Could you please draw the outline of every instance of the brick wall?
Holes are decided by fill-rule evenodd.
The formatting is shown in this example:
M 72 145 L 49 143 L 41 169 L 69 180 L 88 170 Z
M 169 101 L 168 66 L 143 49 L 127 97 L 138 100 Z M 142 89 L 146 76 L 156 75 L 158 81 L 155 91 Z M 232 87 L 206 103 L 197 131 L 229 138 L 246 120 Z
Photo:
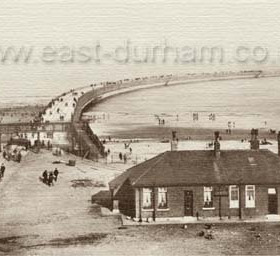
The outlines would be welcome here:
M 201 217 L 210 217 L 219 216 L 219 197 L 213 197 L 213 210 L 208 210 L 203 209 L 203 194 L 204 190 L 203 187 L 198 187 L 192 186 L 188 187 L 187 186 L 183 187 L 167 187 L 168 209 L 164 210 L 156 209 L 156 218 L 179 217 L 183 217 L 185 213 L 184 204 L 184 191 L 188 190 L 193 191 L 193 216 L 196 216 L 196 212 Z M 255 185 L 255 208 L 245 208 L 245 186 L 241 186 L 241 191 L 240 195 L 242 208 L 242 217 L 248 217 L 263 216 L 268 214 L 268 188 L 274 186 L 259 186 Z M 229 197 L 224 195 L 221 199 L 221 213 L 223 217 L 239 216 L 239 208 L 229 208 Z M 141 201 L 142 199 L 141 197 L 142 189 L 136 189 L 135 196 L 135 216 L 139 218 L 140 216 Z M 145 210 L 141 209 L 141 216 L 143 219 L 148 218 L 152 218 L 153 214 L 153 209 L 149 210 Z M 280 215 L 280 196 L 278 196 L 278 212 Z M 157 207 L 157 188 L 155 191 L 155 204 Z M 278 195 L 280 192 L 280 186 L 276 187 Z M 225 191 L 228 191 L 228 186 L 225 186 Z
M 119 208 L 120 212 L 128 216 L 134 217 L 135 215 L 135 191 L 130 184 L 131 183 L 127 180 L 122 186 L 119 190 L 115 196 L 115 199 L 119 200 Z

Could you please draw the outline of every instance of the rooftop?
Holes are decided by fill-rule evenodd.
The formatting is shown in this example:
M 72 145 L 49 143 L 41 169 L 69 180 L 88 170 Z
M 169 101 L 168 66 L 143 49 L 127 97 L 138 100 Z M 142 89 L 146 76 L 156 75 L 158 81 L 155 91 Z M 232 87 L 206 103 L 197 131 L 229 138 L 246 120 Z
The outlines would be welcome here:
M 219 160 L 215 157 L 213 151 L 205 150 L 192 150 L 190 151 L 167 151 L 151 159 L 129 169 L 109 183 L 111 190 L 120 187 L 126 180 L 130 181 L 131 185 L 135 187 L 164 186 L 204 185 L 213 185 L 221 184 L 225 185 L 238 184 L 280 184 L 280 158 L 275 154 L 268 150 L 226 150 L 222 151 Z

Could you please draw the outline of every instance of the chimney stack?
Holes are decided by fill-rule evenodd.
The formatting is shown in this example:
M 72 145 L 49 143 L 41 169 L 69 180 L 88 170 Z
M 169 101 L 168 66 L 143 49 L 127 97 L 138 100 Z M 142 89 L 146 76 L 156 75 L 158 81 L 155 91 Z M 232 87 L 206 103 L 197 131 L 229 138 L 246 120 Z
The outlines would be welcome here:
M 214 148 L 214 154 L 217 159 L 221 158 L 220 157 L 220 144 L 219 140 L 220 138 L 219 131 L 217 131 L 213 134 L 215 135 Z
M 178 149 L 178 139 L 176 133 L 176 131 L 172 131 L 172 135 L 171 146 L 171 151 L 177 151 Z
M 280 132 L 279 130 L 277 138 L 278 144 L 278 155 L 280 158 Z
M 260 143 L 258 139 L 258 129 L 252 129 L 251 132 L 251 140 L 250 142 L 251 146 L 251 150 L 259 150 L 259 147 Z

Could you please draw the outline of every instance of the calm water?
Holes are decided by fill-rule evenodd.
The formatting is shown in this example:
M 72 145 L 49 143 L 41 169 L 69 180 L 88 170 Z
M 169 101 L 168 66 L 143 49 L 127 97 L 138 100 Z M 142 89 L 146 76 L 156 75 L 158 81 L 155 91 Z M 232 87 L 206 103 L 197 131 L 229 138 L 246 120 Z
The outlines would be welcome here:
M 271 1 L 257 0 L 253 2 L 248 0 L 241 0 L 237 2 L 217 0 L 207 1 L 203 0 L 177 1 L 166 0 L 148 1 L 128 0 L 105 1 L 95 0 L 24 0 L 18 1 L 2 0 L 0 11 L 0 44 L 1 52 L 11 46 L 18 50 L 23 46 L 33 48 L 32 60 L 27 63 L 19 62 L 0 63 L 0 105 L 20 103 L 45 103 L 51 98 L 72 88 L 88 85 L 94 82 L 120 79 L 131 77 L 174 73 L 179 74 L 189 72 L 250 69 L 255 68 L 271 69 L 280 67 L 277 62 L 258 65 L 252 62 L 246 63 L 236 63 L 194 64 L 190 63 L 180 64 L 170 61 L 166 63 L 161 62 L 146 64 L 133 63 L 121 64 L 105 58 L 99 65 L 94 62 L 80 63 L 75 59 L 70 61 L 49 63 L 42 62 L 40 58 L 43 48 L 49 46 L 57 50 L 65 46 L 74 50 L 83 46 L 90 47 L 99 41 L 106 52 L 110 52 L 118 47 L 124 45 L 125 40 L 130 40 L 134 46 L 143 47 L 151 47 L 161 45 L 167 38 L 169 46 L 180 47 L 186 46 L 195 47 L 207 46 L 211 47 L 220 46 L 230 50 L 240 45 L 250 47 L 259 46 L 266 47 L 274 51 L 280 44 L 278 29 L 280 25 L 279 13 L 280 7 L 280 1 Z M 234 95 L 239 96 L 238 86 L 231 89 L 230 105 L 234 104 L 235 99 Z M 190 101 L 190 108 L 196 108 L 195 102 Z
M 199 84 L 190 84 L 150 89 L 121 95 L 107 100 L 99 104 L 92 109 L 90 114 L 96 118 L 95 124 L 92 127 L 100 133 L 125 128 L 135 128 L 147 125 L 158 125 L 157 116 L 162 119 L 165 119 L 165 125 L 169 126 L 192 127 L 210 127 L 227 128 L 229 121 L 232 128 L 267 128 L 279 129 L 280 125 L 280 78 L 270 78 L 226 81 L 212 82 L 207 82 Z M 193 113 L 198 113 L 198 120 L 193 121 Z M 209 114 L 215 114 L 215 121 L 209 119 Z

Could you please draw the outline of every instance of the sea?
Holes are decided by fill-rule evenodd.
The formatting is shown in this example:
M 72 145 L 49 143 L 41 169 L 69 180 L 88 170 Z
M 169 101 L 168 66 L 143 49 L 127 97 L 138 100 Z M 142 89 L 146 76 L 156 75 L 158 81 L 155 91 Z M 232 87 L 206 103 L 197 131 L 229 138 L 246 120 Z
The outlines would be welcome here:
M 201 83 L 185 84 L 148 89 L 132 92 L 114 97 L 108 99 L 92 107 L 86 115 L 92 119 L 92 129 L 99 135 L 108 135 L 121 129 L 137 129 L 147 126 L 163 126 L 162 122 L 164 119 L 164 126 L 175 127 L 200 128 L 243 129 L 248 129 L 255 128 L 269 130 L 280 129 L 280 77 L 270 77 L 268 78 L 249 79 L 218 81 L 210 81 Z
M 250 0 L 229 1 L 219 0 L 206 1 L 202 0 L 147 0 L 143 1 L 135 0 L 24 0 L 18 1 L 2 0 L 0 11 L 0 106 L 6 106 L 47 103 L 55 96 L 71 89 L 85 86 L 103 81 L 114 81 L 120 79 L 167 74 L 178 74 L 229 71 L 259 69 L 266 70 L 279 69 L 278 48 L 280 44 L 280 37 L 276 30 L 280 25 L 279 13 L 280 1 Z M 209 61 L 201 59 L 197 53 L 204 47 L 222 49 L 226 56 Z M 258 95 L 273 94 L 266 89 L 273 88 L 275 94 L 279 94 L 275 81 L 266 80 L 264 87 L 259 86 L 257 81 L 251 84 L 258 90 L 264 90 Z M 236 108 L 233 102 L 239 101 L 234 95 L 240 96 L 240 91 L 245 85 L 237 83 L 234 88 L 229 84 L 231 95 L 222 95 L 231 101 L 226 103 Z M 186 53 L 190 54 L 196 57 L 188 59 L 174 58 L 177 53 Z M 145 49 L 155 49 L 154 56 L 149 50 L 148 59 Z M 262 59 L 262 51 L 267 51 L 268 58 Z M 100 45 L 100 56 L 93 51 Z M 239 48 L 240 58 L 236 61 L 236 53 Z M 268 113 L 275 111 L 267 108 Z M 196 106 L 192 101 L 192 109 Z M 125 49 L 130 49 L 129 55 Z M 166 53 L 161 49 L 167 49 Z

